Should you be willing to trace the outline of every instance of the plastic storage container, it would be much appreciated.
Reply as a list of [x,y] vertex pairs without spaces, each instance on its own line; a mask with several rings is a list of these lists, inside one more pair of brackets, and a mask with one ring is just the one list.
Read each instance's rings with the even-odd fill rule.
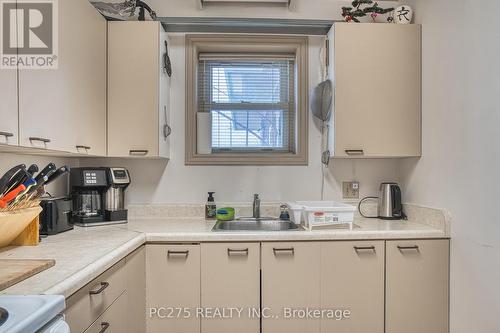
[[310,229],[321,226],[342,226],[352,230],[354,215],[356,207],[351,205],[330,201],[298,201],[294,202],[286,203],[290,212],[290,217],[293,222],[297,224],[303,224],[306,228]]

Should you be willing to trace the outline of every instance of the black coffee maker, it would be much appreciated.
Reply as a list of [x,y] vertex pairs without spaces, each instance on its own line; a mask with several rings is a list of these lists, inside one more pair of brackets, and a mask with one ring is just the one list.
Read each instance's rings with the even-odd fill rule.
[[127,211],[124,207],[124,193],[130,182],[130,177],[128,171],[124,168],[120,168],[91,167],[89,168],[72,168],[70,172],[70,182],[71,194],[73,202],[72,217],[72,222],[77,225],[84,226],[96,226],[100,225],[126,223],[127,221]]

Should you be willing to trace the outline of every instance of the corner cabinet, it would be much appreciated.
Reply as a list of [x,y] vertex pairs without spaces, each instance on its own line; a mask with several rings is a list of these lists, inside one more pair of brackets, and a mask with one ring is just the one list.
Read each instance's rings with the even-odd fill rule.
[[59,39],[58,69],[50,70],[27,70],[19,69],[19,145],[23,147],[47,149],[66,153],[105,156],[106,150],[106,21],[87,0],[58,1]]
[[156,157],[169,158],[170,152],[169,98],[170,90],[170,80],[165,69],[165,61],[167,42],[167,36],[159,22],[146,22],[117,21],[108,23],[108,157]]
[[150,244],[146,245],[146,307],[147,311],[146,324],[146,333],[187,333],[200,332],[200,319],[197,315],[197,310],[200,306],[200,246],[196,244],[188,244],[184,245],[176,244],[171,245]]
[[412,157],[421,155],[421,26],[416,24],[404,25],[393,24],[345,23],[336,23],[328,34],[329,46],[329,76],[334,85],[334,100],[329,139],[332,157],[385,158]]

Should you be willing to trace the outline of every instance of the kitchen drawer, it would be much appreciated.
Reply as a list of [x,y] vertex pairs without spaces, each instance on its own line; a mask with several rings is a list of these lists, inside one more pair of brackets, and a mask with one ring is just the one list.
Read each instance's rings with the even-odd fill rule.
[[71,296],[67,301],[66,320],[70,326],[72,333],[84,332],[99,316],[103,314],[106,310],[126,289],[126,276],[124,271],[125,259],[118,263]]
[[[126,303],[127,293],[125,292],[91,325],[84,333],[124,333],[128,331],[125,318],[127,314],[126,311]],[[139,332],[130,332],[133,333],[141,333]]]

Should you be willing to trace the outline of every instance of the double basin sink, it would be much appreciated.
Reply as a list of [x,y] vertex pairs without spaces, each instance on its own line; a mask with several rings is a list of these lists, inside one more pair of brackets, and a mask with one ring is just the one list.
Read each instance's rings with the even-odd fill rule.
[[238,231],[254,231],[256,232],[261,231],[265,232],[280,231],[297,231],[304,230],[302,226],[296,224],[290,221],[286,221],[275,218],[266,217],[258,218],[247,218],[243,217],[235,220],[229,221],[217,221],[212,231],[217,232],[222,232],[227,231],[231,232]]

